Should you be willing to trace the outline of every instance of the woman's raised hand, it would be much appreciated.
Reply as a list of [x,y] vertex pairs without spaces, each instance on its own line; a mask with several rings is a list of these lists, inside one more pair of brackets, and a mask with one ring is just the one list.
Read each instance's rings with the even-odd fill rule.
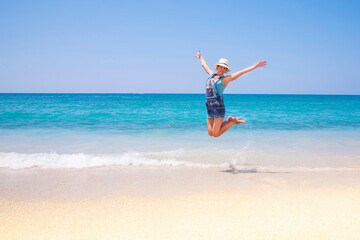
[[256,67],[265,67],[267,65],[267,61],[266,60],[262,60],[262,58],[256,65]]
[[196,58],[200,59],[201,56],[200,49],[195,56]]

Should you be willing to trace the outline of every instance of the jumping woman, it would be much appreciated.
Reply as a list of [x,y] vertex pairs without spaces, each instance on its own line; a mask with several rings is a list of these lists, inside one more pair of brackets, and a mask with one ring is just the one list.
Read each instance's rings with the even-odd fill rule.
[[236,79],[242,75],[251,71],[259,67],[265,67],[268,62],[261,60],[256,64],[243,70],[233,73],[233,74],[224,76],[225,73],[230,72],[229,63],[227,59],[221,58],[218,63],[213,66],[217,69],[217,74],[208,67],[206,62],[199,52],[194,56],[199,59],[200,59],[202,66],[209,76],[206,82],[206,105],[208,114],[207,119],[207,128],[209,136],[218,137],[220,136],[230,128],[237,124],[244,123],[246,122],[237,117],[229,116],[227,120],[223,122],[225,115],[225,106],[223,100],[223,92],[226,86],[232,81]]

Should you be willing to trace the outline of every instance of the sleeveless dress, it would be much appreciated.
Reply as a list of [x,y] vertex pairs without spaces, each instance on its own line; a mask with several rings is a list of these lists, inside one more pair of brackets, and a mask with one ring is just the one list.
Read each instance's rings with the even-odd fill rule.
[[214,80],[213,77],[217,74],[213,74],[207,79],[206,84],[206,104],[208,116],[206,117],[210,118],[214,118],[218,119],[220,118],[224,118],[225,114],[225,106],[223,100],[223,94],[222,94],[225,88],[225,87],[222,82],[224,75],[220,76],[219,80]]

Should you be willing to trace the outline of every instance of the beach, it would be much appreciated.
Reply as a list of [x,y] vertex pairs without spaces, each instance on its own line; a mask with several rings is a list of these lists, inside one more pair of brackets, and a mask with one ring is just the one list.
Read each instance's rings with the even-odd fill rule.
[[219,138],[209,138],[206,128],[206,112],[203,94],[0,94],[0,239],[208,239],[358,239],[360,235],[360,96],[270,95],[224,95],[228,115],[243,117],[247,123],[235,126]]
[[[219,240],[360,240],[360,69],[356,61],[360,55],[360,1],[228,1],[224,2],[198,1],[41,1],[0,1],[0,240]],[[224,10],[225,18],[215,17],[214,10]]]
[[357,239],[360,234],[360,170],[328,171],[311,171],[279,172],[250,170],[236,170],[217,168],[161,167],[134,167],[115,167],[93,168],[78,170],[41,170],[37,169],[7,170],[1,169],[0,174],[0,239]]

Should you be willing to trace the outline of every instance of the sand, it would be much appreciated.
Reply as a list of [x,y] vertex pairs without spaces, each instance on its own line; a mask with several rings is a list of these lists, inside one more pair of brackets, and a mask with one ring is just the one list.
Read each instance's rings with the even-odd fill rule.
[[0,170],[0,239],[360,239],[360,174],[359,170],[349,171],[307,171],[285,172],[231,171],[225,172],[221,169],[211,168],[204,169],[181,167],[143,167],[129,166],[86,169],[80,170],[40,170],[36,169],[20,170]]

